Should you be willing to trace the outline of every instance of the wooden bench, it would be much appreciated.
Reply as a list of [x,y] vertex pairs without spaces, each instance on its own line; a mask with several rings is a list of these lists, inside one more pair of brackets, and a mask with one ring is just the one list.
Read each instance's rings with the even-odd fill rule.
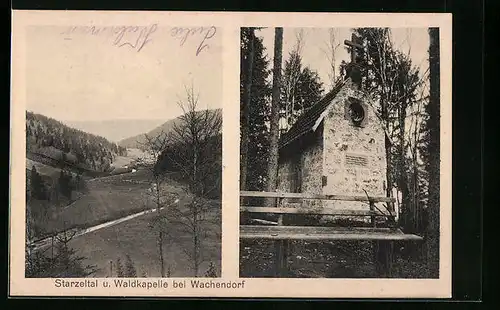
[[[391,275],[393,241],[421,241],[422,237],[412,234],[406,234],[398,227],[394,210],[394,199],[387,197],[354,196],[338,195],[321,195],[298,193],[268,192],[240,191],[240,197],[248,197],[276,199],[276,207],[269,207],[241,206],[240,211],[244,214],[269,214],[277,216],[277,221],[273,221],[255,218],[248,218],[249,222],[256,223],[260,225],[246,224],[240,225],[240,239],[253,239],[274,240],[276,247],[276,275],[280,277],[287,269],[287,257],[288,241],[295,240],[322,241],[359,240],[374,241],[377,251],[376,256],[379,264],[387,274]],[[304,226],[286,225],[283,220],[284,215],[308,215],[344,217],[369,217],[369,221],[359,221],[368,223],[369,227],[359,227],[359,225],[346,227],[318,226]],[[370,207],[366,210],[345,210],[322,207],[295,207],[296,204],[285,203],[285,199],[313,200],[325,200],[354,201],[365,202]],[[383,218],[384,227],[378,227],[381,221],[377,221],[377,218]],[[385,203],[377,207],[376,203]]]

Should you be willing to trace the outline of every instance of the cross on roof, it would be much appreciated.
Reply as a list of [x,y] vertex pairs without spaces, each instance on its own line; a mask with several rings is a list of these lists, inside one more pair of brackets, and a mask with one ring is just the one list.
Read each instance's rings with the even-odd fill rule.
[[358,37],[353,33],[351,39],[351,41],[347,40],[344,41],[344,44],[350,47],[351,47],[350,53],[351,55],[351,63],[357,63],[358,51],[359,49],[360,53],[363,51],[363,47],[361,39]]

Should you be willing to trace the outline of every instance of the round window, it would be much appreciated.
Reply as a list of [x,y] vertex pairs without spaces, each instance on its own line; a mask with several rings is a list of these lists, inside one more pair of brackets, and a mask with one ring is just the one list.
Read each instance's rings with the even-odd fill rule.
[[365,117],[365,111],[363,106],[358,102],[354,102],[349,105],[349,115],[351,119],[353,122],[354,123],[359,125],[364,119]]

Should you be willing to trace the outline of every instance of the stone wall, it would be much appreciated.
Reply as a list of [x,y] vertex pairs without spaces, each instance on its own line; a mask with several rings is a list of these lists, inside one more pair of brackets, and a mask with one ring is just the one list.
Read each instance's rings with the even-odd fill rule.
[[278,170],[278,179],[277,190],[281,192],[290,192],[291,190],[292,167],[292,158],[281,158],[279,163]]
[[[313,194],[322,194],[322,180],[321,180],[323,172],[323,134],[322,130],[317,130],[315,134],[305,139],[309,139],[307,146],[301,153],[302,177],[302,193]],[[302,205],[305,206],[312,207],[321,206],[321,201],[308,199],[310,200],[303,200]]]
[[[280,160],[278,172],[278,191],[287,192],[295,192],[295,177],[296,169],[295,165],[300,165],[298,172],[300,175],[300,193],[322,194],[322,185],[323,155],[323,138],[322,131],[318,130],[317,132],[301,139],[302,146],[293,145],[287,151],[287,155],[283,154]],[[305,200],[304,204],[310,206],[317,205],[319,201],[309,200]],[[284,203],[296,203],[301,200],[287,199]]]
[[[382,125],[371,107],[371,102],[349,81],[333,100],[333,104],[328,108],[323,122],[324,128],[324,143],[323,174],[326,178],[326,182],[322,188],[323,194],[354,195],[365,195],[363,188],[372,196],[385,196],[386,174],[385,135]],[[366,120],[361,127],[353,126],[350,120],[345,118],[345,107],[349,96],[361,100],[366,109]],[[329,201],[328,207],[357,210],[369,210],[368,204],[360,202]]]

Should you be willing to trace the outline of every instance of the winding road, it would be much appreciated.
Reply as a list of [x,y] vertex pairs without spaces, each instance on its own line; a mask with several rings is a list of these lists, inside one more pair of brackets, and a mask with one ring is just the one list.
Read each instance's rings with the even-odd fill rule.
[[[149,209],[140,212],[128,215],[123,217],[90,227],[81,229],[71,229],[67,231],[75,234],[73,238],[79,237],[101,229],[113,226],[130,220],[143,215],[157,211],[157,209]],[[34,241],[28,244],[32,249],[36,251],[47,247],[51,245],[52,239],[54,237],[48,237],[43,239]],[[91,179],[86,182],[92,183],[97,180],[101,180],[116,177],[116,175],[106,175],[108,176],[96,177]],[[64,207],[64,209],[69,208],[75,205],[79,201],[76,200]],[[124,175],[136,173],[136,171],[128,171],[119,175]],[[119,168],[125,164],[129,164],[132,159],[128,160],[130,161],[120,163]],[[63,236],[65,232],[57,234],[59,236]],[[134,159],[140,158],[136,154]],[[178,199],[173,203],[177,203],[180,201]],[[161,207],[160,210],[161,210],[167,207]]]
[[[158,209],[149,209],[117,219],[107,222],[91,227],[79,230],[78,229],[73,237],[74,238],[85,235],[92,232],[124,222],[125,222],[137,217],[154,212]],[[45,248],[51,244],[52,236],[47,238],[43,239],[30,243],[29,246],[31,246],[34,251],[39,250]],[[59,236],[63,236],[64,233],[60,233]],[[161,207],[160,211],[165,208],[166,207]],[[76,230],[71,230],[74,232]]]

